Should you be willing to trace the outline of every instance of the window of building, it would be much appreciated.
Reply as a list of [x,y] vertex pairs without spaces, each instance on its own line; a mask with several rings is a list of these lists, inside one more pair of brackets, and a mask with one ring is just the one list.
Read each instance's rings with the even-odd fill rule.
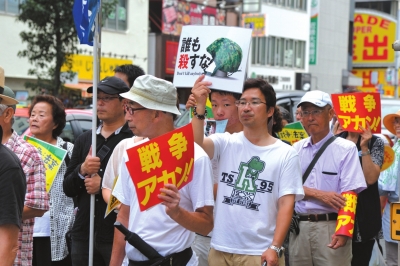
[[24,2],[26,1],[24,0],[0,0],[0,12],[3,12],[11,14],[19,14],[19,5]]
[[356,2],[355,5],[356,8],[362,8],[375,10],[379,11],[396,16],[398,14],[392,14],[391,10],[392,8],[392,2],[394,1],[371,1],[367,2]]
[[119,31],[123,31],[127,30],[127,0],[119,0],[114,10],[108,16],[105,22],[104,28],[109,29],[111,29]]
[[285,7],[296,10],[305,11],[307,10],[307,0],[263,0],[263,2],[267,4],[271,4],[283,7]]
[[305,65],[305,49],[306,45],[305,41],[281,38],[273,36],[269,36],[267,37],[253,37],[252,42],[251,63],[256,65],[271,66],[290,68],[298,68],[303,69]]

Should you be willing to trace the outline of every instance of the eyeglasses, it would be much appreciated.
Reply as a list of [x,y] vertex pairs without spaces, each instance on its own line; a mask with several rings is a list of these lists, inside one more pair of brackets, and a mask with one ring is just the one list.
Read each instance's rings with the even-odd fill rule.
[[104,96],[106,97],[97,97],[97,101],[100,101],[101,100],[106,103],[109,102],[114,99],[121,98],[118,96],[113,96],[115,97],[108,96]]
[[133,108],[127,105],[124,105],[125,109],[125,111],[129,113],[131,115],[133,115],[135,111],[147,109],[147,108],[142,107],[140,108]]
[[261,104],[266,104],[266,102],[263,102],[259,99],[252,99],[252,100],[248,102],[245,100],[239,100],[235,101],[235,105],[238,107],[244,107],[248,105],[246,104],[249,104],[251,108],[252,107],[256,107],[260,105]]
[[300,113],[301,117],[309,117],[307,116],[312,115],[314,117],[320,116],[324,111],[324,109],[320,110],[316,110],[308,111],[303,111]]

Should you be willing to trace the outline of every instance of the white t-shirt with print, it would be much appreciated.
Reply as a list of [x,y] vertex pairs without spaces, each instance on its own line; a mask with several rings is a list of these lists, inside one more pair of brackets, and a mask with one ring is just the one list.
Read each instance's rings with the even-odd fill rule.
[[[136,233],[159,253],[164,256],[170,254],[182,251],[191,246],[194,239],[194,233],[186,229],[174,221],[166,214],[164,205],[159,204],[145,211],[141,212],[137,198],[136,191],[125,163],[122,163],[120,176],[112,193],[116,198],[124,204],[130,206],[130,212],[128,229]],[[193,178],[189,184],[180,189],[180,206],[189,212],[193,212],[197,209],[206,206],[213,206],[214,204],[212,185],[212,170],[209,158],[202,148],[195,143],[195,148]],[[147,258],[131,245],[127,243],[126,248],[126,253],[129,259],[139,261],[147,260]],[[197,258],[194,252],[193,255],[187,265],[197,265]],[[126,161],[126,152],[124,158]]]
[[215,134],[210,137],[214,144],[214,159],[218,160],[219,177],[215,213],[213,236],[211,240],[211,247],[220,251],[237,254],[260,255],[271,245],[276,225],[276,219],[278,211],[278,198],[288,194],[295,194],[295,201],[304,198],[304,191],[302,185],[302,181],[300,163],[297,152],[290,146],[278,140],[273,144],[266,146],[256,146],[246,139],[243,132],[231,134],[227,133],[221,134]]

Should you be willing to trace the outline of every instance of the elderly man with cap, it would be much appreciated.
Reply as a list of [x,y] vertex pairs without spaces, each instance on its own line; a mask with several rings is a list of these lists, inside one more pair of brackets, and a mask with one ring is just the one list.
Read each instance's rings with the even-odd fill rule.
[[[339,209],[345,206],[346,200],[341,194],[342,192],[353,191],[357,194],[366,188],[366,182],[359,162],[357,148],[353,142],[340,138],[335,138],[329,129],[329,123],[333,116],[334,112],[329,94],[321,91],[312,91],[305,94],[298,105],[301,109],[302,122],[305,130],[309,133],[310,137],[295,143],[294,148],[299,152],[303,176],[303,183],[305,198],[295,203],[295,210],[299,217],[299,234],[292,232],[289,241],[290,264],[298,266],[319,265],[351,265],[352,254],[351,241],[345,236],[335,234],[336,224]],[[311,169],[307,169],[322,146],[327,147]]]
[[33,237],[34,217],[41,217],[49,208],[49,199],[46,191],[45,168],[39,152],[30,144],[24,140],[11,128],[14,121],[14,115],[17,102],[14,93],[9,87],[4,86],[4,91],[0,98],[2,99],[0,103],[0,125],[3,129],[2,143],[8,148],[15,153],[20,160],[22,167],[26,177],[26,181],[27,185],[22,219],[23,220],[18,239],[18,250],[14,265],[32,265]]
[[[74,148],[70,163],[66,172],[63,186],[65,194],[70,197],[76,197],[77,204],[75,221],[71,233],[72,238],[71,257],[73,265],[88,265],[89,251],[90,196],[95,193],[95,211],[93,265],[99,266],[104,265],[109,265],[111,254],[114,228],[113,227],[116,217],[115,212],[104,218],[105,211],[107,206],[101,197],[100,191],[105,168],[115,146],[123,139],[132,137],[133,135],[124,119],[124,99],[118,94],[129,91],[129,87],[121,79],[114,77],[107,77],[99,82],[98,86],[97,107],[97,115],[101,122],[96,131],[97,137],[96,147],[91,147],[91,139],[92,131],[88,131],[82,134],[76,139]],[[91,149],[96,149],[96,157],[92,156]],[[92,93],[92,86],[87,91]]]
[[[19,159],[16,155],[2,144],[0,142],[0,202],[2,202],[2,206],[0,210],[0,237],[1,241],[0,248],[1,265],[12,265],[19,249],[18,236],[23,225],[22,220],[26,190],[26,178]],[[6,106],[16,104],[17,101],[9,97],[0,94],[0,106],[4,105]],[[3,136],[3,130],[1,125],[0,128],[0,140]],[[0,93],[3,93],[3,88],[0,86]],[[0,118],[0,122],[4,119]]]
[[397,140],[393,147],[395,154],[395,160],[389,168],[382,172],[378,180],[378,186],[380,197],[389,202],[385,206],[382,219],[382,229],[385,242],[386,256],[385,258],[387,266],[391,266],[398,265],[398,241],[394,241],[391,237],[390,207],[390,203],[399,201],[399,179],[400,147],[400,110],[395,113],[386,115],[383,120],[384,125],[390,132],[396,136]]
[[[197,258],[190,247],[194,239],[194,232],[206,235],[210,232],[213,226],[213,208],[214,202],[212,188],[212,176],[211,163],[204,151],[197,145],[193,143],[194,147],[194,165],[193,178],[191,182],[179,190],[172,184],[166,184],[164,188],[160,189],[158,196],[163,202],[141,213],[133,182],[125,164],[126,158],[126,153],[120,167],[120,176],[112,193],[122,203],[119,211],[117,220],[137,235],[150,246],[156,250],[163,258],[152,261],[134,247],[125,243],[124,236],[119,232],[115,231],[112,257],[110,265],[115,266],[120,266],[126,252],[130,265],[177,265],[197,265]],[[181,114],[176,106],[177,98],[176,88],[169,82],[147,74],[136,79],[133,86],[129,92],[120,95],[128,100],[126,107],[126,118],[134,134],[146,138],[140,142],[131,138],[131,147],[162,135],[174,130],[174,116]]]

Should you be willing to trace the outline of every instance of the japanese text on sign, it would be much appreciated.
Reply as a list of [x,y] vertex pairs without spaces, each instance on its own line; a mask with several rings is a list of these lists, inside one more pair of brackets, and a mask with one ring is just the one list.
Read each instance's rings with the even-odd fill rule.
[[351,93],[349,94],[332,94],[332,100],[337,117],[339,122],[344,130],[354,132],[361,132],[360,125],[362,128],[366,128],[368,123],[371,129],[372,133],[380,133],[381,127],[381,118],[380,95],[377,93]]
[[165,184],[174,184],[179,189],[191,181],[193,171],[194,155],[194,146],[192,128],[190,124],[183,127],[145,143],[127,150],[128,158],[129,159],[126,163],[127,167],[135,186],[141,211],[145,210],[161,202],[157,196],[160,188],[163,188]]
[[336,235],[343,235],[347,236],[351,238],[353,236],[354,224],[356,210],[357,200],[357,194],[351,191],[347,192],[342,193],[342,195],[346,200],[346,205],[342,208],[340,209],[338,214],[336,227],[335,231]]

